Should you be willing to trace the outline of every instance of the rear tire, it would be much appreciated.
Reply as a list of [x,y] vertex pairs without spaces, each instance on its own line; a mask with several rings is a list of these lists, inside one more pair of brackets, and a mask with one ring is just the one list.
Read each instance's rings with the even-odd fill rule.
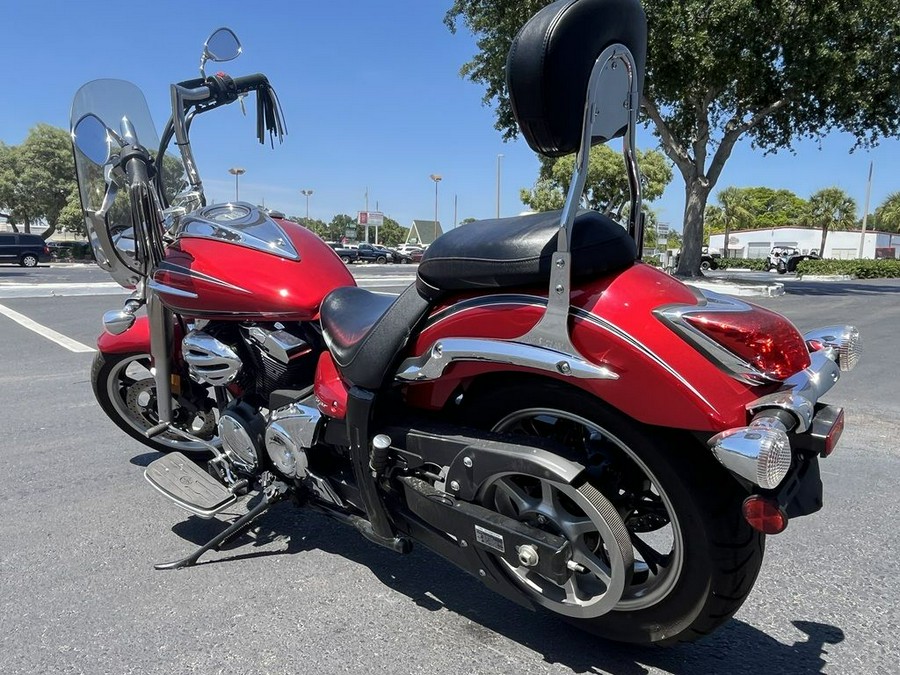
[[32,268],[37,266],[39,261],[37,256],[29,253],[22,256],[20,260],[20,265],[27,268]]
[[[482,390],[466,405],[467,423],[512,435],[545,436],[568,445],[571,459],[587,466],[586,479],[614,505],[624,521],[635,553],[632,577],[621,599],[610,612],[593,618],[560,617],[585,631],[613,640],[640,644],[689,642],[705,636],[729,620],[749,595],[762,563],[765,537],[751,528],[742,516],[743,490],[702,445],[686,433],[644,426],[583,392],[553,383],[529,383]],[[513,581],[512,586],[527,596],[528,592]]]

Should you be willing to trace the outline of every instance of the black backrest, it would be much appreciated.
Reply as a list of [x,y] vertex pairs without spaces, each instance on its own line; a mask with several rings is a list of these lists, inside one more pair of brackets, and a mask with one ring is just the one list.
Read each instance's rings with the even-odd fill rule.
[[[597,58],[607,46],[618,43],[629,49],[637,66],[638,92],[642,91],[647,39],[646,17],[639,0],[559,0],[544,8],[528,21],[513,41],[507,60],[507,80],[513,111],[520,128],[530,147],[537,152],[554,158],[575,152],[580,146],[589,78]],[[624,99],[628,92],[610,92],[611,96]],[[624,134],[624,129],[613,137]]]

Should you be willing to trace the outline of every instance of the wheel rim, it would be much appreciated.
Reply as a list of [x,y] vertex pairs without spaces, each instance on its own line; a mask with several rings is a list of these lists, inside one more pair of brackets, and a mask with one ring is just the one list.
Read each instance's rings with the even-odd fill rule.
[[35,267],[38,262],[37,258],[33,256],[25,256],[23,259],[24,266],[29,267]]
[[[624,522],[633,550],[633,563],[628,584],[612,609],[619,611],[637,611],[657,604],[671,592],[681,576],[684,558],[684,543],[680,524],[669,497],[661,487],[658,480],[636,453],[618,438],[592,421],[568,412],[543,408],[534,408],[514,412],[499,421],[492,429],[497,432],[552,438],[586,453],[588,476],[601,485],[609,485],[603,476],[618,472],[627,476],[626,486],[640,485],[640,490],[619,488],[614,495],[610,487],[600,490],[616,509]],[[554,523],[550,529],[565,529]]]
[[633,561],[624,559],[631,554],[627,531],[608,501],[590,485],[579,487],[524,475],[508,474],[496,479],[487,486],[481,501],[499,513],[566,538],[571,543],[572,563],[579,565],[564,584],[559,584],[535,572],[530,566],[512,564],[506,558],[496,557],[497,564],[539,604],[560,614],[581,619],[590,619],[607,613],[615,607],[625,589],[627,574]]
[[[117,363],[111,370],[106,383],[108,397],[120,418],[141,434],[158,422],[156,410],[155,383],[150,367],[150,356],[146,354],[136,354]],[[207,437],[208,442],[216,446],[220,444],[217,436],[213,433],[216,428],[216,421],[214,413],[201,413],[188,420],[182,420],[178,427],[203,438]],[[154,437],[152,441],[182,452],[208,452],[208,447],[201,443],[186,440],[174,434],[167,432]],[[179,408],[173,400],[173,411],[177,416]]]

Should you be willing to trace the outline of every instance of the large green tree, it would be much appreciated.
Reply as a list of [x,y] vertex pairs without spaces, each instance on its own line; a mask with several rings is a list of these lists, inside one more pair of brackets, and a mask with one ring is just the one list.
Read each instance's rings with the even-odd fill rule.
[[[746,138],[764,153],[790,147],[797,137],[820,137],[834,129],[847,130],[864,144],[900,132],[900,14],[896,0],[827,0],[801,3],[794,0],[644,0],[649,30],[648,56],[642,107],[669,158],[674,162],[684,180],[683,248],[678,274],[698,275],[705,205],[739,139]],[[504,66],[511,40],[527,19],[550,0],[455,0],[444,18],[451,31],[462,21],[475,35],[479,52],[461,68],[462,75],[486,87],[484,102],[497,105],[497,127],[510,139],[518,133],[507,93]]]
[[395,247],[406,241],[408,230],[390,217],[385,217],[382,226],[378,228],[378,239],[380,244],[389,247]]
[[26,232],[30,232],[31,225],[42,218],[49,225],[43,235],[46,239],[56,230],[60,215],[69,200],[76,183],[70,137],[64,130],[45,124],[39,124],[32,128],[24,142],[18,146],[0,146],[0,202],[10,213],[16,222],[22,223]]
[[[629,200],[629,190],[623,155],[604,145],[591,148],[583,202],[585,206],[620,219]],[[569,155],[555,159],[542,158],[541,167],[537,182],[532,190],[521,190],[520,195],[523,202],[535,211],[544,211],[562,208],[570,185],[576,156]],[[638,158],[641,165],[643,198],[648,202],[659,198],[672,178],[672,172],[670,164],[662,153],[654,150],[638,151]]]
[[877,228],[886,231],[895,231],[900,232],[900,190],[890,194],[875,211],[874,218]]
[[856,223],[856,212],[857,208],[855,200],[838,187],[829,187],[818,191],[810,196],[807,214],[804,219],[805,224],[820,228],[822,232],[821,241],[819,252],[824,257],[826,239],[829,231],[852,229]]

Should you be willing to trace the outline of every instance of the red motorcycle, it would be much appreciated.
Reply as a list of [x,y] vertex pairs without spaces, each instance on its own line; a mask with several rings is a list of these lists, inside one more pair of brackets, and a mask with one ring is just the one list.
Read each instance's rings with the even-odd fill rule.
[[[206,60],[227,61],[241,52],[233,32],[220,28],[205,45],[200,78],[171,85],[172,114],[159,143],[142,94],[127,82],[107,80],[86,84],[74,98],[72,127],[81,197],[98,264],[133,292],[122,309],[106,313],[91,377],[98,402],[127,434],[164,454],[146,468],[146,478],[160,492],[195,515],[212,517],[249,492],[261,494],[258,504],[205,546],[159,569],[186,567],[241,532],[261,513],[287,498],[335,518],[398,554],[421,542],[516,603],[549,610],[575,625],[611,639],[643,643],[688,641],[707,634],[728,620],[746,599],[761,567],[765,539],[823,504],[818,460],[831,454],[843,429],[843,410],[819,400],[859,358],[858,331],[845,325],[802,334],[780,315],[737,299],[693,289],[641,261],[641,183],[633,145],[646,50],[646,20],[638,0],[563,0],[538,11],[514,40],[507,64],[510,96],[523,134],[533,149],[548,156],[579,153],[564,210],[471,223],[441,236],[424,254],[415,283],[394,299],[358,288],[344,263],[324,241],[280,214],[242,203],[207,205],[188,134],[195,117],[256,92],[258,137],[281,138],[284,128],[276,95],[265,76],[205,75]],[[590,146],[621,137],[632,196],[628,226],[580,208]],[[173,137],[179,157],[165,155]]]

